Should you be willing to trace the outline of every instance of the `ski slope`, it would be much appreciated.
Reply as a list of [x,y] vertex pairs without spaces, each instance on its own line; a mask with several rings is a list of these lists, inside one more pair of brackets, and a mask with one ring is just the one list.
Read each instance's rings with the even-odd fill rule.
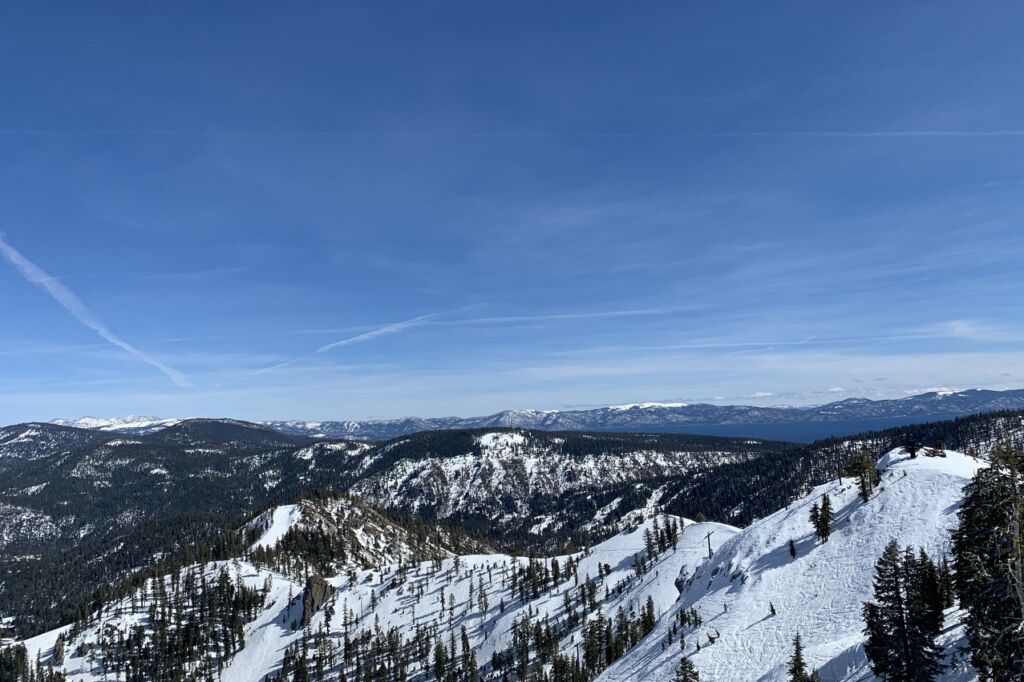
[[[824,682],[849,682],[873,679],[863,651],[861,604],[871,598],[875,563],[890,539],[925,549],[934,558],[950,555],[949,529],[955,528],[963,487],[982,463],[958,452],[945,451],[945,457],[910,456],[900,448],[887,454],[877,463],[883,480],[867,504],[860,499],[855,479],[836,480],[812,490],[808,495],[745,529],[722,546],[711,561],[702,564],[686,583],[678,603],[660,620],[654,632],[600,675],[601,682],[624,682],[628,680],[671,680],[682,654],[689,656],[705,680],[720,682],[782,682],[789,679],[786,668],[795,634],[800,633],[808,666],[819,671]],[[829,542],[817,542],[808,519],[811,507],[825,492],[831,497],[836,516]],[[701,627],[683,631],[687,642],[683,651],[677,642],[663,651],[662,645],[677,610],[695,608],[704,621]],[[958,613],[949,613],[942,641],[952,659],[960,634]],[[962,681],[977,679],[974,673],[958,656],[942,679]],[[797,555],[791,559],[788,544],[793,539]],[[717,639],[710,645],[709,634]]]

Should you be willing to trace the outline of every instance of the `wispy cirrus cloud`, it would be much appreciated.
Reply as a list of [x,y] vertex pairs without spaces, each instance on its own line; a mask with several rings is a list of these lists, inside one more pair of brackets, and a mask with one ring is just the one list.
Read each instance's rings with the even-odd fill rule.
[[971,341],[992,342],[1020,342],[1024,337],[1020,331],[1006,327],[975,320],[956,319],[937,323],[927,326],[922,330],[924,334]]
[[88,309],[78,296],[59,281],[26,257],[6,240],[6,236],[0,231],[0,252],[22,276],[27,281],[41,288],[83,325],[93,330],[105,341],[157,369],[178,386],[183,388],[191,386],[184,374],[152,357],[116,335]]
[[335,349],[366,342],[382,337],[397,334],[412,328],[433,324],[441,324],[457,326],[466,325],[500,325],[547,321],[580,320],[622,317],[659,315],[674,312],[675,309],[659,308],[644,308],[640,309],[620,309],[616,310],[568,313],[460,318],[448,320],[440,320],[442,316],[449,313],[432,313],[374,328],[367,331],[326,344],[309,353],[257,370],[258,374],[286,367],[306,359],[329,352]]
[[[160,343],[173,343],[186,341],[301,336],[311,336],[358,332],[355,336],[334,343],[349,345],[380,336],[382,330],[401,325],[416,326],[429,324],[450,327],[471,326],[511,326],[541,322],[580,321],[625,317],[652,317],[677,313],[697,309],[697,306],[681,307],[620,309],[600,311],[547,313],[516,315],[499,315],[446,319],[441,319],[442,313],[423,316],[423,320],[414,325],[407,325],[408,321],[395,323],[381,328],[363,325],[343,327],[290,329],[207,336],[178,337],[161,339]],[[395,331],[401,331],[407,327],[403,326]]]
[[348,346],[369,341],[381,337],[396,334],[408,329],[424,325],[439,317],[442,313],[431,313],[402,321],[389,324],[349,337],[321,346],[314,351],[259,370],[256,373],[262,373],[282,368],[311,357],[326,353],[337,348]]

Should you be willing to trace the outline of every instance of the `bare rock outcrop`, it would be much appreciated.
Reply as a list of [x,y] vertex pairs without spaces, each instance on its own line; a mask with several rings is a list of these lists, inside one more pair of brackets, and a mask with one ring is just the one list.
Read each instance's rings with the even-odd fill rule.
[[318,575],[312,575],[307,580],[305,588],[302,597],[303,611],[301,623],[304,627],[311,622],[314,614],[320,610],[335,591],[335,589],[322,577]]

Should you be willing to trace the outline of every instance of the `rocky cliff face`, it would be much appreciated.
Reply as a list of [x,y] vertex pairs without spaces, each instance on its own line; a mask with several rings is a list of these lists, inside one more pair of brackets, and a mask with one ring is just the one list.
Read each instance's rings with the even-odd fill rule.
[[334,594],[335,590],[324,578],[318,575],[312,575],[307,580],[302,596],[302,616],[301,623],[304,628],[311,623],[314,615],[319,612],[330,597]]

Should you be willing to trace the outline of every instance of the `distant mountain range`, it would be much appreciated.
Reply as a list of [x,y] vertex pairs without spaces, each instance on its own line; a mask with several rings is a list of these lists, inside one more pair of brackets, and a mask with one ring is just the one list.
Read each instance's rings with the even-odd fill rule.
[[[385,420],[343,421],[269,421],[262,424],[285,434],[325,438],[349,437],[382,440],[417,432],[456,429],[505,427],[560,431],[664,432],[763,438],[805,442],[827,437],[849,435],[869,430],[1001,410],[1024,409],[1024,389],[1001,391],[973,389],[962,391],[936,391],[899,399],[879,400],[852,398],[817,406],[803,407],[763,407],[744,405],[725,405],[645,402],[583,410],[508,410],[481,417],[402,418]],[[145,435],[176,424],[182,420],[147,417],[126,417],[110,419],[84,417],[77,419],[57,419],[55,424],[137,435]]]

